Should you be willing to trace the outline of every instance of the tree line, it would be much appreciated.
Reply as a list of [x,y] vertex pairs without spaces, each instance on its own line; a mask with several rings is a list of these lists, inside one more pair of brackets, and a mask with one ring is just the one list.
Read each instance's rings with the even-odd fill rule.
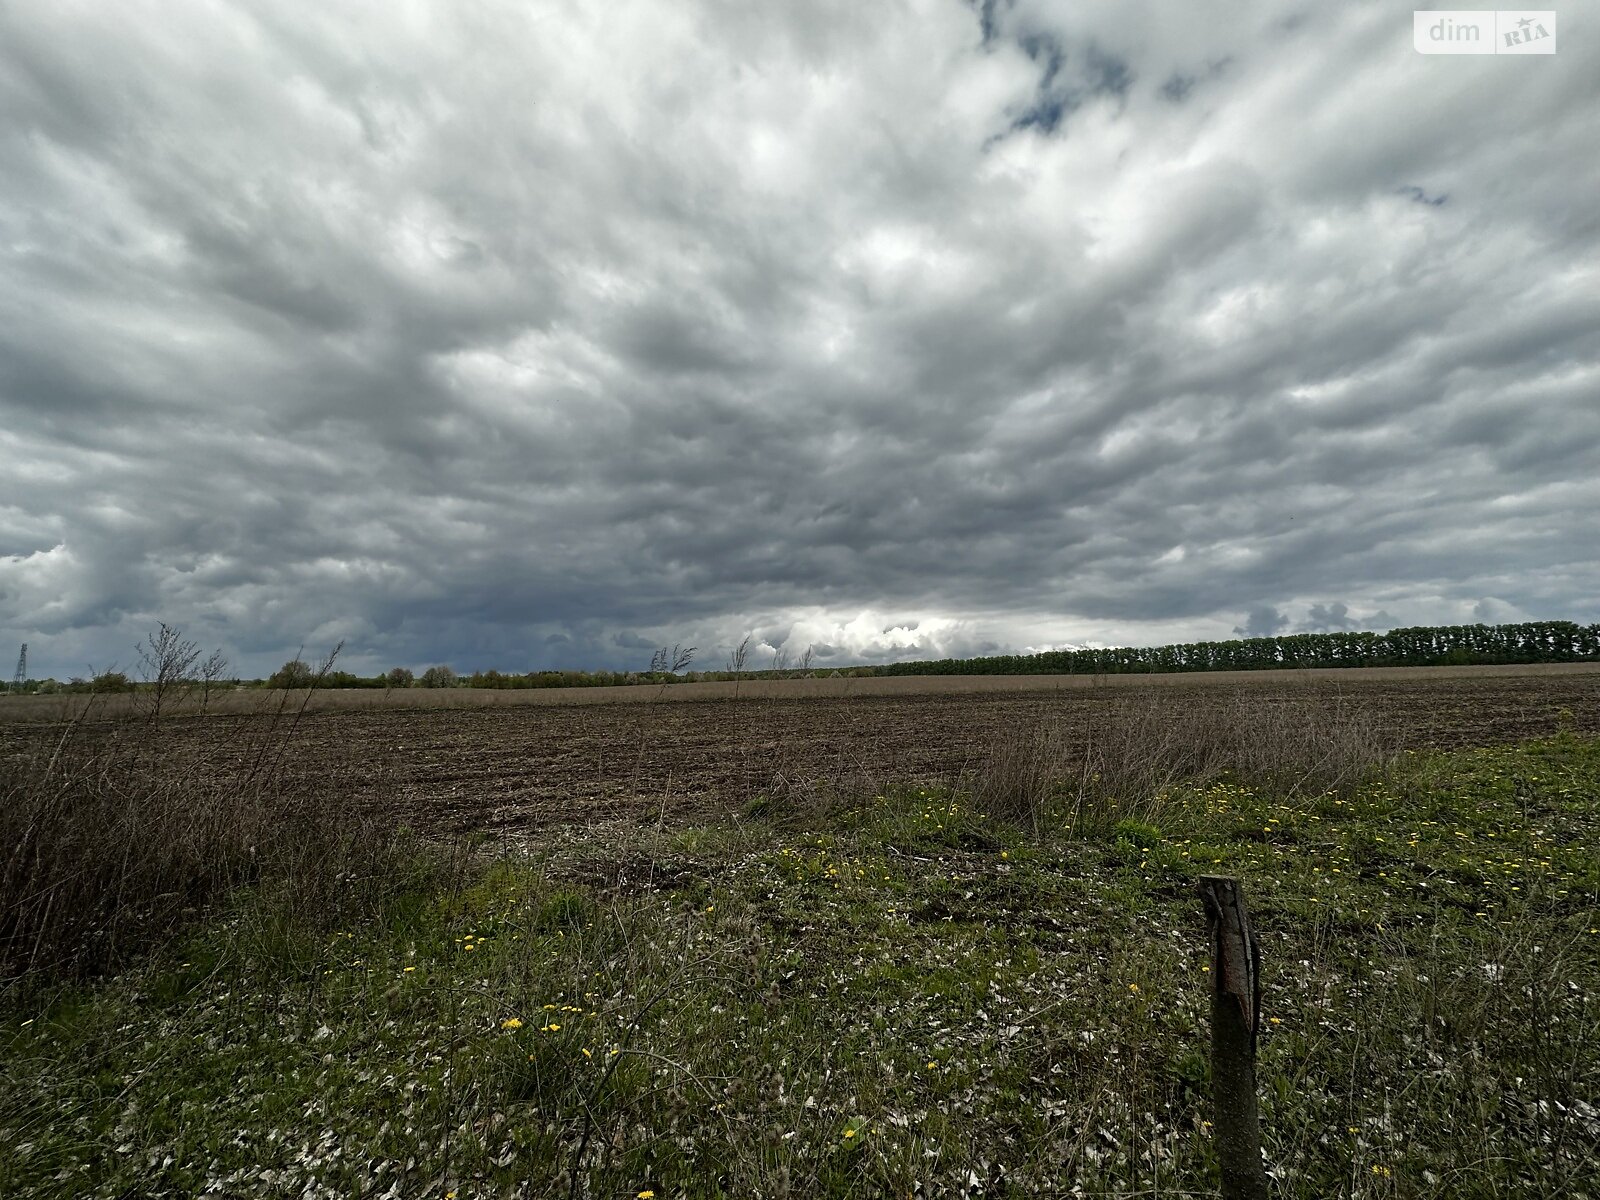
[[227,661],[217,652],[202,661],[195,646],[164,625],[139,650],[144,668],[137,679],[115,670],[68,682],[28,679],[20,690],[28,692],[141,692],[199,688],[206,698],[217,687],[322,688],[477,688],[514,690],[808,677],[867,677],[913,675],[1117,674],[1306,668],[1520,664],[1600,660],[1600,624],[1582,625],[1566,620],[1494,625],[1417,626],[1378,632],[1326,632],[1136,647],[1057,650],[1031,654],[939,659],[837,668],[812,668],[809,650],[802,664],[791,668],[781,651],[769,669],[744,670],[745,655],[737,650],[724,670],[687,671],[694,649],[659,650],[647,671],[538,670],[521,673],[491,670],[460,674],[447,665],[432,666],[419,675],[402,666],[370,677],[331,669],[331,660],[319,670],[296,658],[264,680],[226,679]]
[[1265,669],[1467,665],[1590,661],[1600,658],[1600,624],[1583,626],[1568,620],[1495,625],[1483,624],[1400,628],[1386,632],[1326,632],[1175,644],[1152,647],[1094,648],[1048,651],[1030,655],[1008,655],[886,664],[872,668],[876,675],[1083,674],[1159,673]]

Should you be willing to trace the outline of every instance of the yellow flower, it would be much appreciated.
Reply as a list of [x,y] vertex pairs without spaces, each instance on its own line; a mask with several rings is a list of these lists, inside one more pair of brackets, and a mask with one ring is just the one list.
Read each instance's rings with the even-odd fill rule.
[[545,1031],[558,1031],[561,1029],[561,1025],[557,1023],[548,1023],[544,1028]]
[[846,1141],[853,1139],[856,1135],[856,1130],[848,1128],[844,1131],[843,1136]]
[[1129,989],[1131,993],[1137,993],[1141,990],[1137,984],[1129,983]]
[[653,1200],[655,1194],[653,1190],[646,1189],[638,1193],[636,1200]]
[[520,1029],[523,1025],[523,1021],[517,1017],[512,1017],[502,1021],[501,1025],[502,1029],[509,1030]]

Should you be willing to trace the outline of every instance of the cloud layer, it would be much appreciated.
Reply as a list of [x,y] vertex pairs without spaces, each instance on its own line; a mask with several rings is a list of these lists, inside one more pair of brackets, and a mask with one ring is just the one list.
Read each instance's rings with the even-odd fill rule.
[[832,663],[1255,632],[1528,617],[1600,618],[1594,513],[1600,510],[1600,156],[1593,137],[1600,76],[1593,40],[1572,29],[1554,57],[1427,57],[1412,51],[1409,15],[1381,5],[1263,6],[1227,21],[1169,4],[803,4],[772,13],[721,0],[608,6],[512,3],[284,6],[134,0],[114,6],[17,0],[0,7],[0,639],[29,642],[38,675],[121,661],[156,619],[226,647],[246,674],[343,638],[352,670],[396,665],[642,667],[660,641],[699,645],[710,663],[752,629],[765,652],[817,644]]

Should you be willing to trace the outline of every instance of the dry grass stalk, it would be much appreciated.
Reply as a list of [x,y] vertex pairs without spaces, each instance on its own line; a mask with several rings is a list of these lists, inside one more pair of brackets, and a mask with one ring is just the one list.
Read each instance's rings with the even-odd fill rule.
[[345,906],[364,903],[364,887],[388,888],[405,839],[351,812],[336,793],[285,787],[280,768],[291,747],[302,706],[265,711],[242,723],[238,738],[216,753],[198,753],[166,724],[151,719],[93,723],[93,709],[0,761],[0,917],[0,985],[9,986],[30,978],[99,975],[162,942],[241,885],[262,884],[281,891],[299,913],[318,919],[336,918]]
[[1112,700],[1076,728],[1055,719],[1015,730],[996,744],[987,760],[967,783],[984,811],[1038,832],[1047,821],[1063,820],[1076,832],[1102,831],[1125,817],[1157,822],[1163,795],[1178,785],[1202,785],[1227,776],[1290,797],[1348,788],[1392,758],[1396,747],[1376,712],[1343,700],[1291,695],[1237,696],[1222,704],[1195,704],[1154,691]]

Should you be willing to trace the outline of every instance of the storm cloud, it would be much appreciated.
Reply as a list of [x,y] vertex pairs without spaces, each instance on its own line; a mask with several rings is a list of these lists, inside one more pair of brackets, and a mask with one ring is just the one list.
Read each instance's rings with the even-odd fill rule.
[[826,665],[1063,645],[1160,643],[1256,631],[1600,616],[1600,365],[1599,54],[1581,30],[1565,31],[1556,56],[1432,57],[1412,50],[1410,13],[1379,5],[1259,5],[1220,20],[1197,5],[932,2],[878,5],[455,3],[284,5],[138,0],[112,6],[10,0],[0,23],[0,640],[28,642],[36,675],[119,661],[158,619],[227,650],[246,674],[343,638],[346,667],[641,667],[661,643],[697,644],[708,666],[753,630],[764,654],[814,644]]

